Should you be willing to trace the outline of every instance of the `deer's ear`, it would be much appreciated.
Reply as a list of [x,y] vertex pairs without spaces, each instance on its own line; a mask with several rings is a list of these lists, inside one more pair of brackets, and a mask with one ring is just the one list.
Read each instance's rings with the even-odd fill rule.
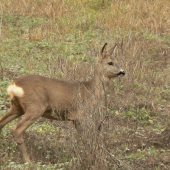
[[105,43],[101,50],[101,54],[102,58],[104,57],[106,53],[106,49],[107,43]]
[[111,48],[108,52],[109,55],[112,55],[117,45],[116,43],[114,46],[114,47]]

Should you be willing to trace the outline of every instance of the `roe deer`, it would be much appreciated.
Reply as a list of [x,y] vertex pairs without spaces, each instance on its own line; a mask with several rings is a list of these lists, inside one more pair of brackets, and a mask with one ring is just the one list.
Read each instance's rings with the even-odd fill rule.
[[59,116],[61,120],[68,120],[72,121],[76,126],[76,122],[79,118],[79,109],[76,103],[76,93],[80,93],[82,100],[88,100],[91,94],[94,96],[95,100],[101,100],[102,95],[104,91],[103,87],[103,83],[107,85],[108,79],[115,78],[121,75],[125,76],[125,72],[120,68],[115,59],[113,53],[116,46],[107,51],[106,48],[107,43],[106,42],[101,50],[95,70],[93,78],[89,81],[80,82],[70,81],[64,81],[52,78],[49,78],[37,75],[26,75],[19,78],[12,82],[8,87],[7,91],[10,97],[11,103],[11,108],[4,116],[0,118],[0,132],[5,125],[9,122],[22,115],[24,115],[18,124],[13,130],[14,138],[18,145],[23,157],[23,161],[26,162],[30,161],[23,138],[23,132],[31,125],[41,116],[50,119],[58,120]]

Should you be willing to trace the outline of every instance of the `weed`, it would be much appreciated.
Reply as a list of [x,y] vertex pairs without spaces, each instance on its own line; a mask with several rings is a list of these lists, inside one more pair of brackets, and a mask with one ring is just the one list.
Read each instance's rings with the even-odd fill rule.
[[[151,1],[133,0],[129,1],[87,0],[86,1],[74,0],[65,1],[61,0],[41,0],[35,1],[29,0],[25,1],[15,0],[11,1],[1,0],[0,5],[4,8],[0,15],[2,16],[0,42],[0,61],[3,68],[3,80],[0,80],[0,117],[4,115],[7,109],[5,106],[10,102],[6,92],[6,88],[12,80],[22,75],[29,74],[36,74],[70,80],[81,80],[90,79],[97,59],[96,57],[103,43],[113,44],[117,41],[118,47],[115,53],[118,61],[121,66],[126,72],[126,76],[122,79],[117,79],[110,83],[107,93],[107,106],[102,106],[102,109],[96,109],[94,114],[84,107],[84,111],[87,115],[88,120],[84,125],[86,130],[82,136],[78,136],[71,123],[52,122],[42,119],[39,120],[28,129],[30,135],[25,134],[25,140],[33,162],[29,164],[22,164],[21,156],[11,134],[12,129],[20,119],[9,123],[2,129],[0,145],[0,169],[105,169],[169,169],[169,144],[168,131],[170,99],[169,94],[170,90],[169,59],[170,50],[169,45],[170,34],[169,33],[169,12],[170,4],[168,0],[157,1],[159,0]],[[101,133],[96,132],[98,126],[103,121]]]

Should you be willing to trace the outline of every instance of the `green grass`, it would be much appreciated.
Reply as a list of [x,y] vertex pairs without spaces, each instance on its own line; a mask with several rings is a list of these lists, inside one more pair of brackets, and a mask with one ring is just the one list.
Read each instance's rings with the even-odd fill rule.
[[[105,147],[118,158],[121,158],[126,164],[130,164],[134,169],[139,165],[147,164],[150,169],[169,169],[169,163],[163,159],[170,154],[168,148],[169,145],[168,140],[161,141],[161,136],[156,140],[158,146],[152,143],[148,139],[156,138],[156,135],[161,134],[168,125],[169,121],[170,92],[169,57],[170,50],[169,45],[170,36],[169,31],[169,16],[168,9],[170,5],[169,1],[135,1],[120,1],[112,2],[107,0],[87,1],[74,0],[68,1],[54,1],[48,0],[49,4],[44,0],[25,2],[26,6],[21,1],[15,0],[14,4],[3,1],[0,3],[4,7],[2,16],[2,30],[0,38],[0,62],[4,70],[4,75],[3,80],[0,80],[0,106],[9,102],[6,90],[10,82],[17,77],[27,74],[35,74],[64,79],[86,80],[91,78],[100,49],[106,41],[111,48],[117,41],[118,47],[116,53],[118,62],[121,67],[125,69],[126,73],[125,77],[111,81],[108,91],[107,99],[108,106],[106,115],[110,118],[104,122],[102,135]],[[79,168],[88,163],[83,163],[89,156],[86,152],[92,153],[79,142],[79,138],[73,137],[72,129],[69,124],[63,125],[64,128],[59,127],[54,123],[44,120],[42,124],[39,120],[26,131],[26,139],[28,147],[36,152],[31,151],[35,162],[31,164],[22,164],[21,156],[11,134],[12,129],[16,126],[18,119],[4,126],[1,134],[3,138],[0,142],[0,165],[1,169],[69,169],[77,165]],[[113,160],[107,160],[108,169],[116,169],[117,167]],[[6,110],[0,110],[0,117],[5,114]],[[45,145],[41,142],[45,140]],[[105,115],[104,111],[101,115]],[[97,117],[100,113],[96,113]],[[123,46],[121,43],[123,39]],[[18,8],[14,5],[17,4]]]

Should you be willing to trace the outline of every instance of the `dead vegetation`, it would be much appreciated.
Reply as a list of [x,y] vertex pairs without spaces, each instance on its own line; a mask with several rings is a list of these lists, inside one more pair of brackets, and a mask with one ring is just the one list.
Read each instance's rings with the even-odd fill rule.
[[[24,137],[27,145],[28,151],[33,161],[30,165],[22,165],[30,169],[43,169],[44,167],[36,163],[40,162],[47,169],[53,168],[74,169],[151,169],[149,170],[169,169],[170,165],[170,149],[169,151],[170,139],[169,121],[170,99],[169,95],[170,89],[170,77],[169,73],[170,57],[169,41],[170,37],[169,32],[170,24],[169,13],[170,2],[167,0],[158,1],[154,0],[142,1],[133,0],[125,1],[83,1],[77,0],[67,1],[63,0],[59,1],[21,1],[15,0],[15,4],[10,1],[0,1],[0,4],[3,8],[3,15],[0,51],[1,49],[0,61],[4,70],[4,75],[3,80],[0,85],[1,89],[0,97],[1,101],[8,103],[6,92],[7,83],[5,81],[11,82],[14,77],[8,76],[9,70],[18,76],[28,73],[33,73],[70,80],[83,80],[91,78],[99,49],[103,43],[113,44],[113,42],[118,42],[119,46],[116,52],[119,65],[126,71],[126,75],[121,79],[114,80],[109,86],[104,103],[108,103],[100,110],[97,107],[93,113],[88,107],[82,106],[88,121],[82,123],[86,130],[80,135],[78,135],[72,124],[40,119],[26,133]],[[13,138],[10,132],[17,122],[14,124],[9,124],[7,128],[3,130],[0,140],[0,161],[1,169],[16,169],[21,166],[22,160],[17,145],[13,144]],[[99,125],[101,125],[101,132],[96,131]],[[0,115],[4,114],[2,109]],[[17,162],[13,165],[11,162]]]

